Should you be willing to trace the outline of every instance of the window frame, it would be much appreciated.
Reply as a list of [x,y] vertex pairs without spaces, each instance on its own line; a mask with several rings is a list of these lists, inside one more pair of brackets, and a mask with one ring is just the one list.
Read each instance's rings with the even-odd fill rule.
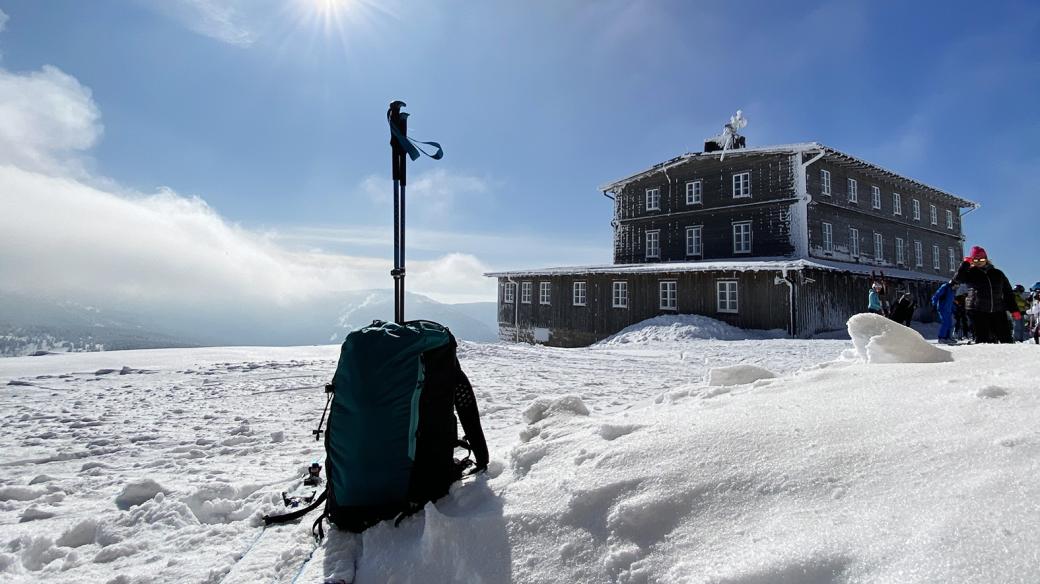
[[703,179],[695,179],[686,182],[686,205],[694,205],[703,204]]
[[532,290],[532,281],[522,281],[521,284],[521,304],[531,304],[533,295]]
[[938,213],[937,206],[933,204],[930,204],[930,219],[932,225],[938,225]]
[[924,267],[923,258],[923,243],[919,240],[914,240],[915,267],[922,268]]
[[[652,230],[646,230],[644,235],[645,253],[645,259],[660,259],[661,255],[660,235],[661,231],[660,229],[656,229]],[[652,255],[650,254],[651,248],[650,244],[652,235],[655,243],[656,254]]]
[[853,178],[847,178],[847,198],[848,202],[853,203],[858,203],[858,183],[857,179]]
[[906,256],[906,249],[905,242],[904,238],[900,237],[895,237],[896,253],[896,264],[903,266],[907,265]]
[[920,211],[920,201],[916,198],[912,200],[912,219],[916,221],[920,221],[921,214]]
[[624,280],[612,282],[612,308],[628,308],[628,282]]
[[587,281],[574,281],[572,284],[572,305],[582,307],[587,306]]
[[503,285],[503,304],[511,304],[515,303],[516,299],[516,283],[512,282],[505,282]]
[[716,282],[716,313],[735,314],[739,314],[739,289],[738,280],[734,279],[718,279]]
[[[686,255],[688,257],[703,257],[703,225],[696,225],[694,226],[687,226],[685,231]],[[691,234],[696,234],[693,240],[696,244],[696,251],[691,251]]]
[[859,232],[858,228],[850,227],[849,230],[849,248],[851,257],[860,257]]
[[882,233],[874,231],[873,233],[874,237],[874,257],[875,261],[879,263],[884,261],[883,247],[884,243],[884,238]]
[[945,210],[946,220],[946,225],[948,230],[954,230],[953,210],[947,209]]
[[820,169],[821,195],[830,197],[832,194],[831,171],[824,169]]
[[957,264],[955,250],[953,247],[948,247],[948,252],[949,272],[955,272],[957,268]]
[[939,249],[939,245],[933,244],[932,248],[933,254],[933,268],[937,271],[941,271],[941,263]]
[[834,249],[833,242],[833,224],[829,222],[821,222],[822,238],[822,248],[825,253],[833,253]]
[[[647,187],[645,190],[645,203],[646,211],[661,211],[661,204],[660,187]],[[654,196],[655,206],[651,206],[651,197]]]
[[[659,280],[659,309],[664,310],[677,311],[677,280],[672,279],[668,280]],[[670,305],[666,304],[668,302],[672,303]]]
[[[752,253],[753,232],[752,225],[752,221],[749,220],[745,221],[738,221],[732,222],[732,233],[733,253],[743,255]],[[738,241],[737,230],[738,226],[744,226],[747,225],[747,250],[739,250],[737,246]]]
[[893,198],[892,197],[893,206],[893,215],[902,216],[902,203],[901,194],[897,192],[892,192]]
[[[732,199],[745,198],[751,198],[752,196],[751,171],[749,170],[733,174],[731,179],[732,193]],[[746,181],[742,179],[746,176]],[[738,185],[738,178],[739,182],[739,188]]]
[[539,305],[551,305],[551,281],[539,281]]
[[872,209],[880,210],[882,208],[881,191],[880,187],[873,185],[871,187],[871,191]]

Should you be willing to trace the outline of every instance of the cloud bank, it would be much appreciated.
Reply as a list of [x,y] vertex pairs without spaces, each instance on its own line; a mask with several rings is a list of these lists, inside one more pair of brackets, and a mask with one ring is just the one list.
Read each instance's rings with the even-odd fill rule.
[[[36,72],[18,73],[0,69],[0,220],[0,290],[113,305],[188,311],[197,308],[243,313],[275,309],[331,296],[340,291],[390,287],[390,258],[295,249],[274,235],[247,229],[225,219],[199,197],[185,197],[166,187],[151,193],[128,192],[89,172],[89,151],[102,136],[101,114],[88,88],[54,66],[46,66]],[[444,302],[493,301],[495,284],[480,275],[487,269],[472,255],[445,253],[437,259],[409,262],[408,289]]]

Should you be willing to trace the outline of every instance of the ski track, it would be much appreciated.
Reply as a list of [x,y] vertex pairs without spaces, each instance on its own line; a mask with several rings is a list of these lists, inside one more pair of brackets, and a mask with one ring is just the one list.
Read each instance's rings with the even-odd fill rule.
[[[312,547],[309,521],[261,530],[261,514],[282,508],[279,492],[295,486],[311,460],[323,457],[323,447],[310,436],[326,400],[322,386],[332,378],[338,346],[291,349],[182,350],[109,352],[102,358],[80,355],[9,359],[0,364],[0,573],[6,582],[74,581],[111,582],[218,582],[289,581],[304,569],[307,581],[318,581],[330,571],[346,582],[352,582],[360,539],[335,531],[304,566]],[[516,442],[524,408],[538,398],[576,395],[595,413],[614,413],[661,401],[675,387],[704,383],[708,368],[739,363],[756,365],[781,374],[836,357],[850,345],[845,341],[702,341],[626,348],[555,349],[541,346],[461,343],[459,356],[475,387],[493,460],[502,460]],[[604,428],[607,440],[623,435],[636,428]],[[116,361],[121,365],[94,369],[77,365]],[[118,497],[141,502],[119,510]]]

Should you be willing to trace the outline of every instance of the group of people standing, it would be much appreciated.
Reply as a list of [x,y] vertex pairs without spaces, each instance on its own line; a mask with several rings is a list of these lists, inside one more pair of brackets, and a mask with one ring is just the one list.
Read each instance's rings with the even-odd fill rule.
[[[1028,293],[1022,284],[1012,287],[1004,273],[993,265],[982,247],[975,246],[964,260],[951,281],[942,285],[931,298],[931,304],[938,313],[941,324],[938,337],[940,342],[953,343],[955,338],[970,338],[975,343],[1009,343],[1027,341],[1027,332],[1040,345],[1040,281]],[[916,306],[910,293],[904,293],[896,303],[886,308],[882,299],[885,285],[875,280],[868,294],[868,311],[886,315],[898,322],[908,325]]]

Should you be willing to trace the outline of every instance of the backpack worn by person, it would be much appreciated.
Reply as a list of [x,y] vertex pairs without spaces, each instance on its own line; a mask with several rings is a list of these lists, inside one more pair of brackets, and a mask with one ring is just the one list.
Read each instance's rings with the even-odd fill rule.
[[[324,493],[309,507],[289,514],[263,517],[266,524],[293,521],[325,502],[325,510],[315,523],[320,538],[323,534],[321,523],[324,518],[340,528],[358,533],[383,520],[404,517],[421,509],[426,503],[447,495],[450,485],[464,476],[486,469],[489,457],[471,384],[459,364],[456,353],[457,341],[445,326],[429,321],[411,321],[401,324],[379,321],[347,335],[333,380],[325,389],[329,392],[328,423],[325,437],[327,485]],[[454,458],[457,446],[469,450],[470,455],[460,460]],[[460,441],[457,428],[460,421],[465,435]],[[319,422],[316,438],[322,434]]]

